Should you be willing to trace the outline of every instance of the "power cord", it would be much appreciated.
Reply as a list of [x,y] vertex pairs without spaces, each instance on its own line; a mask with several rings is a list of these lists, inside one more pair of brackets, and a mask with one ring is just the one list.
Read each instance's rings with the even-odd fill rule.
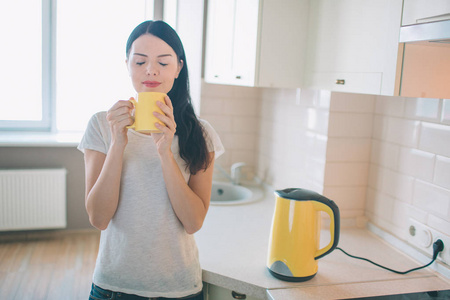
[[405,274],[421,269],[425,268],[432,264],[436,259],[438,255],[444,248],[444,244],[442,240],[438,239],[433,244],[433,258],[431,262],[423,266],[419,267],[406,271],[403,272],[394,270],[383,266],[376,263],[368,259],[352,255],[348,253],[339,247],[335,248],[339,250],[350,257],[357,259],[363,260],[373,264],[379,267],[398,274]]

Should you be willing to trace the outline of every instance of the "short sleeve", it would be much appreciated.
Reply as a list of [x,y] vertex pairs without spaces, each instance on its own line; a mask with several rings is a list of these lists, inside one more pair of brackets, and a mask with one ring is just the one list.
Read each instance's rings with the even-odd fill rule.
[[200,119],[199,121],[200,121],[205,131],[207,147],[209,152],[215,152],[215,159],[222,155],[225,151],[224,147],[221,141],[219,136],[212,126],[205,120]]
[[94,150],[102,153],[106,154],[109,148],[109,144],[110,136],[109,129],[107,125],[106,116],[106,112],[101,112],[92,116],[89,122],[86,130],[84,134],[78,147],[79,150],[84,153],[86,149]]

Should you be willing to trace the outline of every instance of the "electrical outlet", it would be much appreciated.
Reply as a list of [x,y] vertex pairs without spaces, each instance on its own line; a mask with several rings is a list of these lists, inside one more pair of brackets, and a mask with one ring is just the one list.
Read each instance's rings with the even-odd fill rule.
[[443,251],[439,253],[437,260],[439,260],[448,265],[450,265],[450,236],[443,233],[439,231],[429,227],[413,219],[409,219],[408,231],[408,242],[429,254],[431,257],[433,254],[433,244],[436,240],[440,239],[444,242],[444,247]]

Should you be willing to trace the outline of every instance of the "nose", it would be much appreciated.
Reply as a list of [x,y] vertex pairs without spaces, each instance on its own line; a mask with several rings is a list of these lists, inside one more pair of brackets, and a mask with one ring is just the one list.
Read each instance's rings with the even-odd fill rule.
[[146,71],[147,75],[158,75],[159,71],[156,65],[151,63],[150,62],[147,66]]

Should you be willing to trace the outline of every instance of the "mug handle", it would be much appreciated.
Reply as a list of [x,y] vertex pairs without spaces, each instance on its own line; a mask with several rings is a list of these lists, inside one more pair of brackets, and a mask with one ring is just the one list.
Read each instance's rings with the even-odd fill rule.
[[[131,101],[129,102],[133,103],[134,107],[138,106],[137,105],[137,101],[133,98],[131,98],[127,101]],[[136,120],[135,122],[134,120],[134,123],[132,125],[128,126],[125,127],[128,129],[134,129],[135,127]]]
[[325,256],[333,251],[337,246],[339,241],[340,225],[340,217],[339,210],[336,204],[331,200],[325,197],[321,197],[321,199],[313,202],[314,207],[316,211],[322,211],[326,213],[330,216],[330,229],[331,239],[328,245],[322,248],[317,250],[315,255],[315,259],[319,259]]

